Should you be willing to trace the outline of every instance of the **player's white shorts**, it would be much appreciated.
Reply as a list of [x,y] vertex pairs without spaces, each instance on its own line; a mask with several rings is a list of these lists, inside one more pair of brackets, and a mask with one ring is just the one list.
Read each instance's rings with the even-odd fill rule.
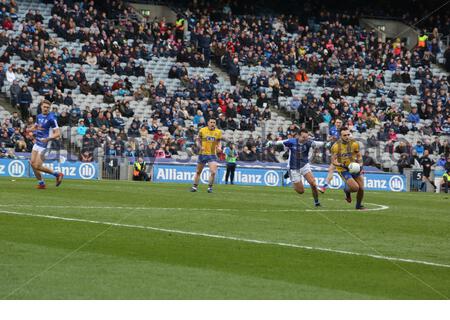
[[312,171],[310,166],[309,163],[307,163],[300,169],[290,169],[289,171],[290,179],[292,183],[297,183],[301,181],[301,177]]
[[47,149],[44,147],[39,146],[36,144],[34,144],[32,150],[33,151],[35,151],[39,153],[40,154],[41,154]]

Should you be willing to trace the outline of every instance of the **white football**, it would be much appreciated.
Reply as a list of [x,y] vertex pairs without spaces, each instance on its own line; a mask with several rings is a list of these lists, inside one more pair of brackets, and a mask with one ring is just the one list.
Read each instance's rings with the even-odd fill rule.
[[360,168],[361,169],[359,164],[355,162],[353,162],[349,164],[348,168],[350,173],[355,174],[360,172]]

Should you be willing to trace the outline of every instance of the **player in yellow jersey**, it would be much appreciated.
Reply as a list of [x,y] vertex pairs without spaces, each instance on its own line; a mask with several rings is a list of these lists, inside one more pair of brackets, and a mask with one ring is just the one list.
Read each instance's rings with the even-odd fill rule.
[[361,210],[365,209],[362,203],[364,195],[364,181],[361,172],[353,174],[348,171],[348,165],[353,162],[359,163],[362,169],[362,157],[359,148],[358,142],[350,138],[350,130],[344,126],[340,131],[340,139],[331,147],[332,163],[336,168],[339,174],[345,183],[344,191],[346,194],[346,198],[347,202],[351,203],[351,193],[357,192],[357,198],[356,209]]
[[197,191],[201,173],[205,165],[208,164],[210,171],[210,175],[208,183],[208,193],[212,193],[212,188],[217,170],[218,165],[217,160],[217,152],[220,152],[221,148],[221,144],[222,134],[221,130],[216,128],[216,120],[211,118],[208,122],[207,127],[200,129],[197,139],[197,144],[200,150],[199,155],[196,173],[194,178],[194,182],[190,192],[195,192]]

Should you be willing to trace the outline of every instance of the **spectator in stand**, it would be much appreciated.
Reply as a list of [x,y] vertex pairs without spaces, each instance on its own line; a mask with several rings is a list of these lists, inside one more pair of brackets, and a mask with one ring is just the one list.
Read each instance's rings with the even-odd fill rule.
[[22,87],[18,97],[19,108],[21,113],[22,119],[27,119],[30,113],[30,106],[32,102],[33,101],[32,96],[27,86],[26,85],[22,86]]
[[19,84],[17,80],[14,80],[10,88],[10,102],[13,107],[15,107],[19,102],[19,95],[22,89]]
[[447,160],[446,156],[443,154],[442,154],[436,163],[437,168],[438,167],[440,167],[444,168],[446,166]]
[[375,167],[379,166],[371,156],[370,156],[368,151],[365,151],[365,152],[362,158],[363,162],[363,166],[371,166]]
[[418,141],[415,147],[414,146],[415,153],[416,151],[417,156],[422,157],[422,156],[424,153],[425,148],[424,147],[421,141]]
[[8,67],[8,68],[6,72],[6,78],[8,82],[12,84],[17,78],[16,73],[14,71],[13,67],[12,66]]
[[228,74],[230,78],[230,84],[233,86],[235,86],[240,75],[240,70],[238,62],[238,58],[234,58],[229,64],[228,69]]
[[404,169],[407,168],[411,168],[411,164],[407,154],[401,154],[401,155],[398,161],[397,160],[397,165],[400,174],[404,174]]

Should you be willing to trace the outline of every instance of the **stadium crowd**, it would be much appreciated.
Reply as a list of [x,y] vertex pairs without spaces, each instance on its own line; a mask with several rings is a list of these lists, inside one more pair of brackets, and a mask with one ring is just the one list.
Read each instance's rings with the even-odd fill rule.
[[[195,137],[198,130],[211,118],[216,118],[219,129],[253,131],[271,118],[271,108],[280,108],[280,98],[289,97],[291,102],[285,108],[296,122],[285,131],[280,127],[276,135],[258,136],[236,140],[241,161],[279,161],[276,150],[264,148],[266,140],[285,139],[301,127],[312,128],[316,138],[325,139],[319,128],[325,123],[330,129],[338,118],[357,133],[364,133],[377,128],[377,135],[368,137],[368,144],[375,148],[381,142],[386,142],[385,152],[406,154],[409,162],[423,154],[421,147],[446,158],[449,152],[448,141],[441,142],[425,140],[414,146],[401,142],[397,136],[415,132],[428,136],[450,136],[449,77],[433,75],[431,67],[441,49],[438,44],[438,28],[434,29],[424,44],[409,51],[400,40],[381,42],[375,33],[360,28],[352,17],[323,11],[311,27],[292,15],[276,16],[234,15],[229,5],[213,11],[209,6],[187,10],[188,38],[184,37],[183,25],[162,20],[139,22],[131,18],[132,10],[119,1],[107,1],[102,4],[87,0],[77,3],[66,0],[55,1],[48,22],[39,11],[28,11],[23,21],[18,19],[17,13],[20,8],[14,1],[2,0],[0,22],[4,30],[0,34],[0,42],[5,48],[0,58],[0,85],[9,84],[10,102],[18,111],[2,122],[0,140],[2,148],[12,148],[17,152],[30,152],[33,143],[31,107],[34,101],[30,89],[52,102],[60,127],[76,127],[76,136],[71,139],[79,149],[81,161],[92,161],[95,149],[101,148],[106,156],[114,156],[170,158],[182,152],[196,153]],[[167,74],[167,79],[180,79],[178,88],[170,93],[163,80],[155,83],[152,73],[145,70],[145,63],[162,57],[176,58],[176,62]],[[228,73],[234,89],[230,91],[217,90],[216,86],[221,80],[216,74],[208,77],[189,74],[187,67],[208,67],[211,62],[222,66]],[[82,110],[73,100],[74,90],[83,95],[102,95],[107,108],[92,105]],[[112,82],[87,77],[83,64],[123,77]],[[132,101],[146,101],[152,115],[144,119],[136,115],[132,106]],[[389,82],[406,84],[405,95],[399,97],[397,92],[386,87],[386,72],[392,72]],[[294,95],[295,88],[304,83],[310,83],[322,91],[309,91],[303,96]],[[265,70],[240,80],[241,69],[261,65]],[[33,63],[28,68],[10,63],[12,55]],[[69,50],[65,44],[76,41],[83,44],[81,51]],[[130,77],[145,77],[144,83],[131,82]],[[68,63],[78,67],[74,73],[67,70]],[[49,33],[53,33],[66,41],[61,43]],[[324,158],[317,154],[313,156],[319,163]],[[356,70],[369,69],[368,75]],[[378,99],[367,97],[372,92]],[[411,67],[418,70],[411,76]],[[412,103],[411,96],[420,98]],[[133,119],[128,127],[126,119]],[[15,35],[5,30],[16,30]]]

